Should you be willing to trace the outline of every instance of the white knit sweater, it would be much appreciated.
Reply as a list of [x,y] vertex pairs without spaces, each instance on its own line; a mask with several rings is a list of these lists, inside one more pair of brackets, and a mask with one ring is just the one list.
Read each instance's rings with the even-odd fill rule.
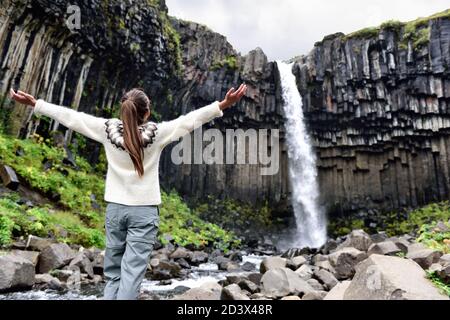
[[111,119],[100,118],[68,108],[48,103],[42,100],[38,100],[34,108],[34,113],[38,115],[44,115],[54,119],[63,125],[87,137],[103,144],[108,162],[108,167],[104,197],[105,201],[134,206],[141,205],[159,205],[161,201],[159,178],[159,160],[163,148],[170,143],[177,140],[200,126],[223,114],[218,101],[170,121],[162,122],[158,124],[151,122],[139,126],[144,142],[144,175],[139,178],[129,155],[123,146],[122,125],[121,120],[115,118]]

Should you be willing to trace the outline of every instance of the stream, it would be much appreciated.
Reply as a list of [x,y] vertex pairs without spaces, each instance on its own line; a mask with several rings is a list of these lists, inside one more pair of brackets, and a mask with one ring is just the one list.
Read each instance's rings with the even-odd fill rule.
[[[171,279],[171,284],[165,285],[160,285],[161,281],[157,280],[144,279],[141,288],[141,292],[149,295],[154,299],[170,299],[175,295],[180,294],[191,288],[198,287],[207,282],[216,282],[226,279],[226,276],[232,274],[246,274],[258,272],[261,261],[267,256],[248,255],[243,257],[241,265],[247,262],[250,262],[256,265],[256,269],[249,272],[242,271],[236,272],[230,272],[219,270],[217,264],[213,263],[209,263],[201,264],[197,267],[192,267],[191,271],[185,279]],[[0,294],[0,300],[102,300],[104,283],[100,283],[96,285],[90,284],[82,285],[80,290],[60,292],[52,290],[31,290],[20,292],[16,292]]]

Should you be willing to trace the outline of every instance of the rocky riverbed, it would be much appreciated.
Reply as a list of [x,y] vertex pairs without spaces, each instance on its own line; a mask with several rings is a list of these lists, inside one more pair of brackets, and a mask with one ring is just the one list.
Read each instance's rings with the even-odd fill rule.
[[[450,281],[450,255],[425,247],[410,236],[389,237],[383,233],[369,235],[361,230],[355,230],[346,236],[330,240],[319,249],[295,248],[279,253],[275,247],[268,245],[237,251],[222,252],[218,250],[193,251],[170,244],[154,248],[145,279],[142,285],[140,299],[145,300],[166,299],[189,300],[264,300],[271,299],[294,300],[393,299],[450,299],[426,277],[425,269],[435,271],[443,281]],[[84,299],[88,300],[101,299],[104,282],[102,274],[104,252],[95,248],[72,247],[46,239],[30,236],[26,242],[16,242],[11,251],[3,252],[0,259],[0,299]]]

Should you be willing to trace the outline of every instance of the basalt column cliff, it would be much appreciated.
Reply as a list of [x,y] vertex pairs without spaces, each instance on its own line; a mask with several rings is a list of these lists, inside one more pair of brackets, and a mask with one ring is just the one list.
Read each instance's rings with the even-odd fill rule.
[[430,19],[421,19],[405,24],[394,22],[385,23],[379,28],[367,29],[349,35],[337,34],[327,37],[315,46],[308,56],[295,58],[294,71],[303,100],[304,110],[317,152],[322,200],[332,215],[370,209],[390,210],[403,207],[412,207],[426,203],[450,198],[450,21],[448,11]]

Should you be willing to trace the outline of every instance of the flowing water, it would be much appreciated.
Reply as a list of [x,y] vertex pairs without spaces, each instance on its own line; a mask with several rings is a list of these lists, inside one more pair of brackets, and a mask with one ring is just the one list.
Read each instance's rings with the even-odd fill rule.
[[319,194],[318,177],[316,163],[316,158],[305,125],[302,106],[302,99],[296,84],[296,79],[292,71],[293,63],[289,64],[277,60],[277,64],[280,74],[286,121],[286,137],[288,150],[289,168],[289,172],[292,188],[292,203],[295,215],[296,223],[296,229],[293,234],[289,234],[279,246],[292,247],[305,247],[316,248],[322,246],[326,241],[326,219],[324,211],[319,205]]
[[[193,268],[187,278],[183,279],[171,279],[171,283],[166,285],[161,285],[160,281],[156,281],[148,279],[144,280],[141,286],[141,293],[146,293],[151,295],[157,299],[170,299],[175,295],[183,292],[190,288],[198,287],[205,283],[212,282],[217,282],[226,279],[227,275],[231,274],[225,271],[220,271],[216,263],[206,263]],[[102,298],[103,293],[104,283],[96,285],[82,285],[81,289],[63,292],[59,292],[52,290],[33,290],[0,294],[0,300],[97,300]],[[232,274],[245,274],[255,272],[259,272],[259,267],[261,262],[265,256],[249,255],[243,257],[241,265],[248,261],[256,265],[256,269],[251,272],[233,272]]]

